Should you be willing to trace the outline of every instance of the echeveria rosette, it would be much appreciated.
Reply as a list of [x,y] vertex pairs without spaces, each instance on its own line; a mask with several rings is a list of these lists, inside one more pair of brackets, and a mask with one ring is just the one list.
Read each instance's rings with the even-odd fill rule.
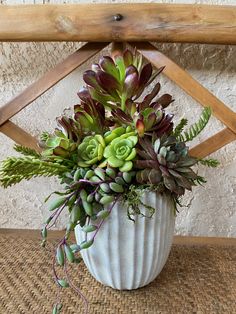
[[189,156],[188,152],[188,148],[183,142],[179,142],[174,136],[169,136],[165,135],[161,138],[157,138],[153,144],[148,138],[139,138],[139,146],[137,149],[138,158],[135,162],[136,169],[141,169],[136,172],[136,179],[139,184],[163,184],[166,189],[179,196],[184,195],[185,189],[190,190],[195,184],[195,180],[198,180],[198,175],[190,168],[197,163],[197,159]]
[[110,166],[114,168],[118,168],[122,172],[126,172],[130,171],[133,167],[133,161],[136,156],[136,149],[135,147],[138,141],[138,138],[135,132],[130,132],[122,135],[112,140],[110,144],[105,148],[104,152],[104,156],[106,159],[106,163]]
[[97,134],[93,136],[88,136],[84,138],[83,142],[78,146],[78,155],[79,159],[78,166],[83,167],[89,167],[94,164],[95,164],[103,158],[103,154],[105,146],[105,142],[103,137],[101,135]]
[[57,156],[63,158],[69,158],[71,155],[76,149],[76,143],[72,140],[68,139],[66,135],[62,132],[60,130],[56,130],[53,135],[49,135],[45,142],[43,143],[43,147],[44,149],[42,153],[42,156],[47,157],[53,156]]

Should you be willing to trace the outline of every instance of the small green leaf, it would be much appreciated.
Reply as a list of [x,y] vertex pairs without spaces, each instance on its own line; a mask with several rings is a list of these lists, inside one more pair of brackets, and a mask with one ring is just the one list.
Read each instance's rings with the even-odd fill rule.
[[90,193],[87,198],[87,202],[90,203],[92,203],[94,199],[94,193]]
[[86,233],[94,232],[97,228],[97,226],[93,225],[87,225],[83,227],[82,230]]
[[106,173],[110,178],[114,179],[116,176],[116,171],[115,173],[114,169],[110,168],[108,168],[106,169]]
[[132,179],[132,177],[130,173],[128,172],[123,172],[122,177],[123,175],[123,177],[126,182],[126,183],[130,183]]
[[127,172],[131,170],[133,166],[133,165],[132,161],[126,161],[123,165],[123,166],[118,169],[122,172]]
[[111,189],[112,190],[117,193],[121,193],[125,191],[124,190],[123,186],[114,182],[111,182],[109,185],[109,186]]
[[100,168],[96,168],[94,171],[94,172],[96,175],[97,176],[102,180],[105,180],[105,175],[104,170],[103,170]]
[[74,254],[70,247],[69,246],[65,244],[64,247],[65,253],[67,258],[69,262],[73,263],[74,261]]
[[126,183],[122,177],[116,177],[115,180],[116,183],[120,185],[125,185]]
[[81,206],[75,205],[74,205],[71,211],[70,215],[70,219],[72,223],[76,223],[79,219],[80,220],[82,212],[82,210]]
[[100,203],[103,205],[106,205],[112,203],[114,200],[114,196],[110,195],[106,195],[108,196],[104,196],[100,199]]
[[73,177],[75,182],[77,182],[80,178],[80,168],[79,168],[75,171],[74,176],[75,177]]
[[74,254],[75,253],[76,253],[80,251],[80,246],[76,244],[72,244],[71,246],[70,244],[70,247]]
[[97,213],[97,218],[99,218],[104,219],[108,217],[110,213],[108,210],[101,210],[101,211]]
[[64,254],[63,250],[61,246],[58,246],[56,255],[57,261],[60,266],[64,266]]
[[94,171],[92,170],[88,170],[86,173],[85,177],[83,178],[88,179],[89,179],[94,175]]
[[69,285],[67,281],[63,279],[59,279],[58,281],[57,279],[58,284],[62,287],[64,288],[69,287]]
[[106,183],[102,183],[100,186],[100,188],[103,192],[108,193],[110,192],[110,188],[108,184]]
[[88,203],[87,200],[82,200],[83,207],[87,215],[91,216],[93,215],[93,211],[91,203]]
[[44,227],[41,232],[42,238],[45,239],[47,238],[47,229],[48,228]]
[[80,196],[82,200],[87,200],[87,193],[83,188],[80,192]]
[[101,182],[101,179],[97,176],[92,176],[90,179],[91,182]]
[[48,206],[49,211],[52,211],[56,209],[57,208],[58,208],[64,204],[67,198],[65,197],[59,197],[61,198],[57,198],[50,202],[50,204]]
[[92,239],[88,241],[84,241],[80,244],[80,248],[82,249],[86,249],[90,247],[91,245],[92,247],[93,241],[94,243],[93,239]]

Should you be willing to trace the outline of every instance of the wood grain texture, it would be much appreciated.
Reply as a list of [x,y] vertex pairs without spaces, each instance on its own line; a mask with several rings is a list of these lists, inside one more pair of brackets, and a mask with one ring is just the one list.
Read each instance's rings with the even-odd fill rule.
[[236,134],[229,129],[227,128],[226,128],[214,135],[209,138],[201,143],[190,149],[190,155],[197,158],[203,158],[209,155],[235,140],[236,140]]
[[37,151],[41,151],[40,147],[38,146],[38,142],[36,138],[32,136],[21,128],[12,122],[11,121],[7,121],[2,125],[0,127],[0,132],[1,132],[10,138],[18,144],[22,145],[23,146],[29,147],[36,150]]
[[1,125],[40,96],[69,74],[74,70],[85,62],[105,47],[109,43],[87,43],[77,51],[68,57],[63,61],[57,65],[51,70],[45,74],[37,81],[32,84],[21,93],[12,100],[0,108],[0,125]]
[[35,5],[13,6],[1,6],[0,11],[0,40],[3,41],[145,41],[168,42],[186,42],[224,44],[236,44],[236,6],[197,5],[179,4],[123,4],[86,4],[64,5]]
[[[174,239],[174,244],[181,245],[214,245],[218,246],[219,245],[223,245],[236,246],[236,238],[232,238],[212,237],[207,237],[185,236],[175,236]],[[40,230],[20,229],[10,229],[0,228],[0,235],[2,235],[10,237],[34,239],[41,239],[41,234]],[[64,235],[64,231],[52,230],[51,230],[48,235],[49,239],[55,240],[56,239],[61,239]],[[72,236],[72,240],[76,240],[73,234]]]
[[235,133],[236,133],[236,113],[234,112],[208,90],[204,87],[197,81],[188,73],[169,58],[162,53],[157,50],[152,44],[148,43],[141,43],[137,42],[131,44],[136,47],[140,53],[155,66],[158,68],[162,66],[165,66],[163,73],[170,79],[174,82],[188,94],[200,104],[205,107],[211,107],[214,115],[219,120]]

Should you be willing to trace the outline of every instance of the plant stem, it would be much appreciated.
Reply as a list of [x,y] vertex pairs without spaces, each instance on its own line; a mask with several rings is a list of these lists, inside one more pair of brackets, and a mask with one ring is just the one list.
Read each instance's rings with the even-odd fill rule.
[[[92,238],[91,239],[93,242],[98,232],[106,219],[107,218],[103,219],[102,219],[97,228]],[[120,196],[116,198],[114,202],[113,202],[108,210],[109,214],[109,216],[114,206],[117,202],[118,201]]]
[[88,312],[88,301],[87,299],[83,294],[74,284],[71,280],[69,275],[67,267],[67,262],[65,257],[64,272],[66,277],[69,285],[73,290],[79,294],[83,301],[85,305],[85,314],[89,313]]

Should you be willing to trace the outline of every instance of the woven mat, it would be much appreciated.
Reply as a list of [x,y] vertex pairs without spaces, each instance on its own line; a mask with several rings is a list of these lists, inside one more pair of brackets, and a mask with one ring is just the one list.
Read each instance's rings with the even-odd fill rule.
[[[133,313],[140,314],[175,314],[184,313],[209,314],[213,313],[236,314],[236,246],[192,246],[174,245],[167,263],[164,269],[157,279],[146,287],[134,291],[126,292],[117,291],[103,286],[93,279],[83,265],[74,266],[70,271],[75,283],[79,285],[82,291],[89,301],[89,314],[129,314]],[[52,313],[51,305],[54,301],[57,290],[51,277],[51,264],[50,253],[41,248],[37,239],[30,240],[0,235],[0,314],[47,313]],[[63,314],[84,314],[84,308],[81,300],[71,289],[64,289],[63,299]]]

